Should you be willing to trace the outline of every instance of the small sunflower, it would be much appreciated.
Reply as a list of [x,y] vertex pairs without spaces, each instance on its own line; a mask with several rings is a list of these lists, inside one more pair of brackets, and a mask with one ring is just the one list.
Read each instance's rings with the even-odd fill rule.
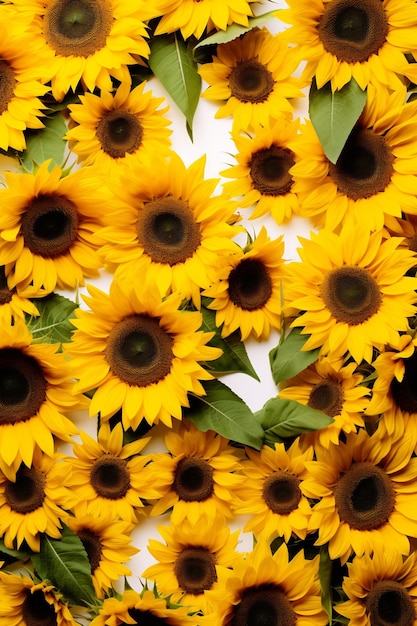
[[247,448],[246,452],[248,459],[242,461],[242,468],[245,480],[238,492],[243,503],[236,506],[236,514],[246,514],[250,516],[244,527],[244,532],[253,532],[257,539],[262,537],[269,541],[279,536],[284,538],[287,543],[293,534],[302,539],[306,538],[311,509],[308,501],[300,489],[301,482],[306,476],[305,461],[312,460],[313,456],[313,448],[302,451],[299,445],[299,441],[295,440],[287,450],[283,443],[275,444],[275,449],[265,446],[258,452]]
[[70,144],[72,152],[78,155],[78,161],[86,165],[95,164],[105,175],[110,174],[115,166],[148,162],[156,152],[160,154],[168,153],[171,145],[170,137],[171,131],[166,127],[171,123],[164,115],[168,108],[158,109],[165,99],[153,97],[151,91],[144,91],[145,81],[131,91],[129,83],[123,81],[114,94],[102,91],[100,96],[88,93],[80,97],[81,104],[69,104],[71,120],[76,124],[67,132],[66,137]]
[[17,319],[24,321],[26,315],[35,317],[39,316],[39,312],[34,303],[29,299],[21,295],[18,289],[14,288],[10,289],[7,283],[6,270],[5,266],[0,266],[0,327],[7,326],[12,326]]
[[316,546],[327,543],[331,559],[340,558],[343,563],[354,553],[359,556],[379,551],[383,553],[386,546],[394,546],[403,555],[410,554],[410,543],[408,537],[417,537],[417,516],[414,500],[417,489],[417,458],[411,458],[414,448],[412,437],[405,435],[399,440],[379,436],[377,432],[371,436],[363,429],[356,433],[349,433],[346,437],[346,442],[341,442],[337,445],[331,444],[328,449],[316,447],[316,460],[305,463],[309,474],[303,483],[303,491],[308,497],[319,500],[313,507],[310,528],[319,532]]
[[303,246],[299,251],[301,260],[290,264],[287,269],[289,276],[286,285],[286,297],[292,308],[300,312],[292,322],[293,327],[302,327],[301,333],[311,335],[303,346],[305,350],[321,347],[321,355],[330,352],[334,357],[342,356],[347,350],[358,364],[363,360],[372,363],[374,347],[381,348],[387,344],[397,347],[400,339],[399,332],[407,329],[407,318],[415,314],[417,279],[404,274],[415,264],[415,254],[409,250],[399,248],[402,238],[394,237],[383,240],[382,231],[371,233],[361,223],[360,230],[353,220],[345,222],[339,235],[324,229],[317,233],[311,232],[311,239],[299,238]]
[[211,100],[224,102],[215,114],[215,118],[233,117],[235,130],[251,130],[257,123],[267,128],[274,121],[284,116],[290,118],[293,110],[292,100],[303,96],[301,89],[305,84],[293,75],[300,61],[298,55],[285,42],[280,34],[273,35],[264,27],[263,29],[253,29],[241,37],[217,46],[217,53],[212,62],[202,65],[199,69],[199,73],[210,86],[203,92],[203,96]]
[[236,503],[236,489],[243,479],[239,472],[241,465],[234,448],[229,445],[228,441],[213,431],[202,432],[190,423],[179,428],[179,432],[169,431],[164,438],[168,453],[154,454],[151,472],[154,478],[163,478],[166,486],[165,493],[152,508],[151,515],[155,516],[164,513],[172,507],[170,519],[173,524],[180,525],[185,518],[196,524],[199,518],[205,515],[212,520],[219,512],[229,519],[233,518],[233,510]]
[[113,280],[107,294],[91,284],[88,288],[90,295],[84,298],[90,311],[76,310],[77,318],[73,322],[77,329],[73,334],[71,343],[67,347],[67,352],[72,358],[70,365],[75,376],[79,379],[75,386],[75,391],[84,392],[96,388],[90,407],[90,415],[100,414],[105,422],[121,408],[123,427],[136,429],[143,418],[150,424],[160,421],[171,427],[173,417],[182,420],[182,407],[189,406],[188,393],[205,396],[205,391],[200,381],[212,379],[212,375],[203,367],[204,361],[219,358],[222,350],[206,345],[213,335],[200,330],[202,319],[201,312],[180,311],[182,299],[181,294],[172,294],[162,301],[157,292],[126,285],[122,286]]
[[416,40],[414,36],[414,29],[417,22],[417,8],[413,0],[287,0],[288,9],[279,13],[280,19],[290,24],[286,32],[289,42],[296,45],[303,59],[307,61],[304,76],[308,81],[315,75],[319,89],[330,80],[333,91],[340,89],[353,78],[364,91],[370,83],[378,86],[382,84],[393,89],[401,88],[403,75],[408,64],[405,57],[405,53],[416,53]]
[[279,329],[281,324],[282,281],[287,277],[283,259],[284,243],[282,235],[274,240],[270,240],[264,225],[255,239],[246,248],[241,250],[230,259],[229,265],[218,272],[218,280],[202,293],[213,300],[206,307],[216,311],[216,325],[222,328],[221,333],[224,338],[239,329],[242,341],[244,341],[251,335],[258,340],[263,340],[268,338],[272,329]]

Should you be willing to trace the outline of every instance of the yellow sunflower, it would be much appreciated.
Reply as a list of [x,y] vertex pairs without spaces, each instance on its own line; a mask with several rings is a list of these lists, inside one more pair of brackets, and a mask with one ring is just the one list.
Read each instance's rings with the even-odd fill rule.
[[33,626],[40,623],[53,626],[77,626],[78,622],[74,619],[62,594],[47,581],[37,582],[28,577],[0,571],[0,624],[7,626]]
[[109,422],[104,422],[99,430],[97,441],[84,432],[80,433],[81,443],[73,443],[74,456],[68,456],[64,461],[69,473],[67,484],[78,501],[73,510],[77,517],[89,513],[96,517],[100,517],[106,512],[110,512],[113,520],[120,519],[135,524],[144,506],[143,500],[159,498],[161,494],[160,489],[163,485],[162,479],[148,468],[151,456],[139,454],[151,439],[145,438],[123,445],[123,430],[120,422],[111,431]]
[[112,588],[113,584],[122,576],[129,576],[132,572],[125,564],[130,558],[138,552],[137,548],[131,545],[131,533],[134,528],[132,524],[122,520],[115,520],[110,512],[103,512],[99,516],[90,514],[82,515],[77,514],[77,517],[67,517],[64,522],[80,539],[86,551],[90,564],[93,583],[97,597],[102,598]]
[[5,266],[0,266],[0,327],[3,327],[3,325],[10,326],[14,324],[15,318],[24,321],[26,315],[33,316],[39,316],[39,312],[34,303],[29,299],[19,294],[19,290],[15,288],[9,289],[7,282],[6,271]]
[[30,20],[30,31],[33,42],[44,49],[46,59],[43,61],[46,80],[51,80],[53,98],[60,101],[71,88],[74,92],[80,80],[89,91],[93,91],[95,87],[108,91],[112,88],[111,76],[122,82],[131,80],[127,66],[138,62],[138,56],[148,58],[149,48],[147,41],[146,21],[155,16],[155,12],[150,4],[139,0],[133,4],[127,0],[11,0],[20,20],[20,15]]
[[417,553],[415,552],[404,560],[398,552],[391,546],[386,545],[383,550],[377,551],[371,556],[355,557],[352,562],[347,564],[348,574],[343,581],[343,589],[349,600],[334,606],[337,612],[349,619],[349,626],[371,626],[371,624],[402,624],[409,626],[415,626],[417,618]]
[[245,249],[240,249],[239,253],[234,255],[229,264],[218,271],[218,279],[207,289],[202,292],[212,300],[206,307],[216,311],[216,325],[221,328],[221,333],[224,338],[239,329],[243,342],[251,335],[258,340],[264,340],[268,338],[272,329],[279,329],[281,324],[282,281],[285,280],[286,274],[283,257],[284,243],[282,235],[274,240],[270,240],[264,225],[258,235]]
[[296,310],[300,314],[291,322],[293,327],[302,327],[301,333],[311,335],[302,348],[308,350],[321,347],[321,354],[330,353],[332,357],[341,356],[348,351],[358,364],[363,360],[371,364],[373,357],[373,347],[380,348],[387,344],[397,347],[400,340],[399,332],[407,329],[407,318],[415,314],[417,278],[404,275],[415,263],[415,253],[399,247],[402,238],[395,237],[383,240],[382,231],[370,233],[361,222],[359,227],[352,219],[345,222],[339,235],[323,228],[319,233],[312,232],[310,239],[299,237],[302,247],[299,251],[301,260],[290,264],[287,269],[289,276],[286,286],[287,302],[291,303],[288,311]]
[[245,134],[232,131],[232,138],[238,151],[236,158],[237,164],[221,172],[222,176],[235,180],[223,183],[223,190],[225,194],[233,198],[239,198],[240,207],[255,207],[249,219],[255,219],[269,213],[275,220],[279,224],[289,220],[293,214],[298,212],[299,206],[298,198],[293,189],[293,179],[289,170],[295,163],[295,156],[290,147],[297,135],[299,127],[299,120],[289,121],[284,118],[267,127],[256,125],[252,135]]
[[397,440],[387,437],[380,437],[377,432],[370,436],[362,429],[357,433],[349,433],[346,437],[346,442],[341,442],[337,445],[331,444],[328,449],[316,447],[316,460],[305,463],[310,476],[303,481],[303,491],[308,497],[320,500],[314,505],[310,523],[310,530],[319,530],[316,545],[323,545],[327,543],[331,559],[340,558],[343,564],[353,553],[359,556],[375,551],[383,553],[386,546],[394,546],[403,555],[410,554],[410,543],[408,537],[417,537],[417,513],[414,502],[417,491],[417,458],[412,458],[413,440],[408,434]]
[[152,480],[162,478],[165,484],[165,492],[152,509],[151,515],[155,516],[164,513],[172,507],[170,519],[173,524],[180,525],[186,517],[194,524],[204,515],[211,519],[220,513],[230,520],[237,502],[236,489],[243,479],[239,472],[241,465],[235,449],[230,446],[228,441],[213,431],[201,432],[191,423],[182,423],[178,432],[170,431],[165,435],[165,444],[169,452],[153,454],[153,462],[151,466]]
[[92,285],[88,287],[90,295],[83,298],[91,310],[87,311],[79,310],[73,323],[77,328],[66,351],[72,358],[71,364],[74,375],[79,379],[75,386],[75,391],[83,392],[97,388],[90,406],[90,415],[100,414],[105,422],[121,408],[123,427],[136,429],[143,418],[150,424],[160,421],[171,427],[172,417],[181,420],[183,406],[189,406],[188,393],[205,396],[205,391],[200,381],[212,379],[212,375],[202,366],[204,361],[219,358],[222,350],[206,345],[214,334],[200,331],[202,317],[200,312],[180,311],[182,299],[180,294],[173,294],[162,301],[158,293],[112,281],[108,294]]
[[298,195],[300,203],[300,215],[312,219],[316,226],[324,226],[331,230],[336,230],[348,216],[354,216],[364,227],[379,231],[384,225],[385,216],[400,218],[403,212],[417,215],[417,178],[413,164],[417,156],[417,101],[404,104],[405,90],[390,94],[384,90],[370,86],[364,110],[349,137],[336,163],[331,163],[327,158],[311,123],[307,121],[292,146],[298,162],[289,170],[294,181],[293,189]]
[[67,132],[66,137],[73,152],[78,155],[78,161],[86,165],[95,164],[105,176],[110,174],[114,167],[121,165],[132,165],[144,162],[149,163],[156,151],[160,154],[168,153],[171,145],[170,136],[172,131],[166,127],[171,123],[164,115],[168,108],[158,109],[165,99],[153,97],[151,91],[144,91],[145,81],[131,91],[129,83],[123,81],[114,94],[102,91],[100,96],[87,93],[80,97],[81,104],[69,104],[70,119],[76,124]]
[[290,118],[293,110],[292,100],[303,96],[301,89],[306,84],[293,75],[301,59],[292,48],[288,47],[281,34],[272,35],[266,28],[250,30],[241,37],[217,46],[217,53],[212,62],[200,66],[199,72],[203,79],[210,86],[201,94],[210,100],[225,102],[215,114],[215,118],[233,117],[235,130],[250,130],[257,124],[267,127],[274,121],[284,116]]
[[417,8],[413,0],[287,0],[288,9],[279,13],[280,19],[290,24],[286,32],[287,39],[295,45],[303,59],[307,61],[304,76],[308,81],[315,75],[319,89],[330,80],[333,91],[340,89],[354,77],[363,90],[370,84],[386,86],[395,89],[402,86],[401,79],[408,65],[404,53],[415,53],[417,46],[414,29],[417,22]]
[[236,205],[220,196],[213,196],[218,181],[212,179],[204,180],[205,157],[200,158],[187,168],[179,157],[174,152],[169,160],[159,158],[155,155],[152,162],[123,177],[119,186],[113,184],[113,189],[119,200],[123,198],[123,205],[113,210],[109,207],[105,217],[107,226],[98,232],[107,243],[101,249],[105,262],[118,265],[116,274],[129,284],[143,282],[149,291],[158,289],[163,296],[172,291],[180,291],[186,299],[193,298],[198,309],[200,304],[200,290],[210,285],[216,277],[219,267],[226,263],[229,256],[237,251],[239,246],[231,238],[242,229],[231,224],[236,218],[234,213]]
[[369,403],[369,388],[361,384],[365,378],[356,371],[358,365],[354,362],[344,363],[341,359],[337,362],[331,362],[325,358],[321,358],[293,378],[285,381],[285,387],[279,391],[279,398],[294,400],[323,412],[334,419],[333,423],[322,429],[300,435],[300,442],[303,447],[319,443],[327,449],[331,443],[337,444],[341,433],[347,434],[365,425],[362,415]]
[[5,172],[7,187],[0,190],[0,263],[5,265],[9,289],[18,286],[24,295],[38,297],[52,292],[55,288],[74,289],[84,284],[84,278],[97,277],[102,264],[97,252],[98,243],[94,243],[94,233],[101,224],[100,215],[103,206],[116,201],[108,188],[102,184],[102,178],[87,169],[81,169],[64,176],[60,167],[56,166],[48,172],[49,161],[45,161],[35,174]]

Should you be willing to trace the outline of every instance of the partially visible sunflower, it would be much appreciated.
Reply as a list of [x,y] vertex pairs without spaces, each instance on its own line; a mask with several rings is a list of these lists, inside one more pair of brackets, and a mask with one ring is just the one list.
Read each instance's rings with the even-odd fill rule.
[[224,338],[239,329],[242,341],[244,341],[251,335],[258,340],[268,339],[272,329],[279,329],[281,324],[282,283],[286,280],[286,270],[283,257],[284,243],[282,235],[274,240],[270,240],[264,225],[254,240],[244,249],[240,249],[239,253],[235,254],[228,265],[218,271],[218,278],[209,288],[204,290],[203,294],[213,300],[207,304],[207,308],[216,310],[216,326],[221,327],[221,333]]
[[30,299],[20,295],[20,291],[15,288],[9,289],[7,282],[6,271],[5,266],[0,266],[0,328],[4,325],[10,326],[14,324],[14,321],[18,319],[24,322],[26,314],[27,315],[35,317],[39,316],[39,312],[34,303]]
[[232,116],[235,130],[250,130],[257,124],[267,127],[275,120],[282,116],[291,117],[293,110],[292,100],[303,96],[301,89],[306,85],[293,75],[301,60],[293,48],[288,47],[281,33],[273,35],[266,28],[250,30],[241,37],[217,46],[217,51],[212,62],[200,66],[199,73],[210,86],[201,94],[210,100],[224,102],[215,114],[216,118]]

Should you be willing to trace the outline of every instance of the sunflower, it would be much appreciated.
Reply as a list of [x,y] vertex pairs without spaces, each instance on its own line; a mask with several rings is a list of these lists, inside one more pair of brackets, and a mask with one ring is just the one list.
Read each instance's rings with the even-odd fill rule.
[[25,542],[35,553],[40,551],[40,534],[43,533],[53,538],[57,539],[61,537],[60,529],[62,520],[67,514],[65,510],[70,508],[74,503],[74,498],[66,483],[67,474],[63,464],[59,462],[61,455],[48,456],[36,449],[33,458],[32,466],[28,467],[22,464],[18,470],[13,481],[0,472],[0,534],[3,538],[5,546],[10,549],[19,548]]
[[125,564],[130,558],[138,552],[137,548],[131,545],[131,532],[135,526],[123,520],[115,520],[109,512],[102,511],[99,516],[91,514],[79,515],[75,517],[66,517],[65,522],[68,526],[80,539],[86,551],[90,564],[93,583],[97,597],[102,598],[112,587],[113,583],[123,576],[131,575],[131,571]]
[[169,453],[154,454],[151,469],[154,479],[163,478],[165,485],[165,493],[152,508],[151,515],[155,516],[164,513],[172,507],[170,519],[173,524],[179,525],[187,518],[194,524],[204,515],[211,519],[221,512],[227,519],[233,518],[233,510],[236,504],[236,489],[243,479],[239,472],[241,465],[235,449],[230,446],[228,440],[213,431],[201,432],[191,423],[182,423],[178,432],[170,431],[165,435],[165,444]]
[[206,307],[216,311],[216,325],[221,328],[221,333],[224,338],[239,329],[242,341],[244,341],[251,335],[258,340],[264,340],[268,338],[272,329],[279,329],[281,325],[281,318],[282,282],[286,276],[283,257],[284,247],[283,236],[271,241],[263,225],[258,235],[247,247],[230,259],[230,264],[218,272],[218,280],[207,289],[202,292],[212,300]]
[[349,433],[346,437],[346,442],[341,442],[337,445],[331,444],[328,449],[316,447],[316,460],[305,463],[309,474],[303,484],[303,490],[307,497],[320,500],[313,507],[310,530],[318,530],[317,546],[327,543],[331,560],[340,558],[343,564],[354,553],[359,556],[379,551],[383,553],[386,546],[395,546],[401,554],[406,555],[410,552],[409,536],[417,538],[417,514],[414,504],[414,498],[417,493],[417,458],[412,458],[414,443],[411,436],[405,435],[399,440],[378,436],[378,431],[371,436],[362,428],[358,433]]
[[316,226],[324,226],[331,230],[336,230],[348,216],[354,216],[364,227],[379,231],[384,225],[385,216],[400,218],[403,212],[417,215],[417,178],[413,164],[417,156],[416,122],[417,101],[404,104],[405,90],[390,94],[382,89],[378,90],[370,85],[365,107],[335,164],[328,160],[310,121],[305,122],[298,137],[292,144],[292,148],[297,157],[297,162],[289,171],[294,180],[293,191],[298,194],[301,216],[311,218]]
[[280,19],[291,25],[285,32],[289,42],[295,45],[303,59],[307,62],[303,75],[308,80],[315,76],[319,88],[330,80],[333,91],[340,89],[353,78],[364,91],[369,84],[382,85],[395,89],[402,87],[402,78],[408,65],[405,53],[416,53],[416,43],[414,30],[417,19],[417,8],[413,0],[287,0],[288,9],[279,13]]
[[0,624],[7,626],[33,626],[38,623],[47,626],[74,626],[78,624],[74,619],[62,594],[47,581],[38,582],[28,577],[0,571]]
[[123,206],[114,210],[109,209],[105,217],[108,225],[98,233],[106,242],[101,251],[106,262],[118,265],[116,274],[129,284],[143,282],[148,290],[158,289],[163,297],[170,291],[180,291],[185,299],[193,298],[198,309],[200,304],[200,289],[207,287],[216,278],[219,267],[227,264],[229,256],[239,249],[231,238],[242,229],[231,224],[236,218],[234,213],[236,205],[220,196],[213,196],[217,183],[214,179],[204,180],[205,157],[200,158],[187,168],[179,157],[174,152],[168,160],[159,158],[155,155],[152,162],[123,177],[120,185],[113,184],[113,188],[118,198],[123,198]]
[[304,96],[301,88],[306,85],[293,75],[300,61],[298,55],[284,41],[281,33],[273,35],[266,28],[250,30],[241,37],[217,46],[217,53],[212,62],[200,66],[199,73],[210,86],[201,94],[210,100],[225,102],[215,114],[215,118],[233,117],[235,130],[251,130],[256,123],[268,128],[272,121],[284,116],[290,118],[293,110],[292,99]]
[[296,310],[300,313],[290,324],[295,327],[302,327],[301,333],[310,335],[303,347],[304,351],[321,347],[321,355],[330,352],[334,357],[342,356],[347,350],[358,364],[362,361],[372,362],[374,347],[382,348],[386,343],[396,347],[400,340],[399,332],[407,329],[407,318],[415,314],[417,279],[404,274],[415,264],[415,253],[399,247],[402,238],[395,237],[383,240],[382,231],[370,233],[361,222],[359,230],[354,220],[347,220],[338,235],[323,228],[319,233],[311,232],[311,239],[299,237],[302,247],[299,251],[301,260],[290,264],[287,269],[289,276],[286,286],[286,297],[291,306],[288,311]]
[[16,318],[24,322],[26,314],[27,315],[35,317],[39,316],[39,312],[34,303],[29,299],[21,295],[16,288],[9,289],[7,282],[6,271],[5,266],[0,266],[0,327],[13,325]]
[[213,335],[199,330],[202,323],[201,312],[180,311],[182,299],[180,294],[172,294],[164,300],[154,291],[127,285],[122,285],[115,280],[110,284],[109,293],[103,292],[93,285],[88,286],[90,296],[84,297],[90,311],[76,310],[77,318],[73,322],[77,329],[73,334],[72,341],[67,347],[67,352],[72,358],[71,364],[73,373],[80,380],[75,385],[75,391],[83,392],[97,388],[90,406],[90,416],[100,413],[102,419],[106,421],[121,408],[123,427],[136,429],[143,418],[150,424],[160,421],[170,427],[172,423],[172,417],[181,420],[183,406],[189,406],[188,393],[204,395],[205,391],[200,381],[213,378],[201,362],[218,358],[222,350],[206,345]]
[[337,362],[331,362],[325,358],[321,358],[293,378],[285,381],[285,387],[279,391],[279,398],[294,400],[318,410],[333,418],[333,423],[322,429],[300,435],[300,442],[302,447],[319,443],[327,449],[331,443],[337,444],[341,433],[348,433],[365,426],[362,415],[369,403],[369,389],[362,384],[364,377],[356,371],[357,367],[355,362],[344,363],[341,359]]
[[35,174],[5,173],[7,187],[0,190],[0,263],[6,266],[7,282],[10,289],[17,286],[25,296],[38,297],[52,293],[56,288],[73,289],[84,284],[84,278],[98,277],[101,261],[97,253],[98,243],[94,243],[94,233],[101,224],[100,215],[103,206],[116,201],[108,188],[102,184],[102,178],[86,169],[81,169],[64,176],[60,167],[56,166],[49,172],[48,167],[51,161],[45,161]]
[[77,517],[89,513],[98,518],[106,512],[111,513],[112,519],[121,519],[135,525],[144,506],[143,500],[159,498],[160,492],[157,486],[163,484],[160,478],[149,470],[150,456],[139,454],[151,439],[145,438],[123,445],[123,430],[120,422],[111,431],[109,422],[104,422],[98,431],[98,442],[84,432],[80,432],[81,444],[73,443],[74,456],[66,457],[65,464],[69,472],[67,484],[78,501],[73,510]]
[[236,506],[236,513],[250,516],[244,527],[244,532],[253,532],[257,540],[262,537],[267,540],[271,540],[279,536],[284,538],[287,543],[293,534],[302,539],[306,538],[309,518],[311,514],[309,502],[302,492],[301,483],[306,476],[305,461],[313,459],[313,448],[302,451],[297,438],[286,451],[283,443],[276,443],[274,449],[264,446],[259,452],[248,448],[246,452],[248,459],[242,461],[242,469],[245,476],[245,480],[238,492],[243,502]]
[[144,161],[148,163],[155,153],[168,153],[171,145],[170,137],[171,131],[166,127],[171,123],[164,115],[168,108],[158,108],[165,99],[153,97],[151,91],[144,91],[146,81],[131,90],[129,83],[123,81],[114,94],[102,91],[100,96],[87,93],[79,97],[82,104],[69,104],[70,118],[76,125],[70,128],[65,137],[69,142],[72,152],[78,155],[78,161],[86,165],[95,164],[103,174],[110,174],[114,167],[127,164],[134,165]]
[[352,562],[347,564],[348,574],[343,581],[343,589],[348,598],[345,602],[335,605],[336,611],[348,618],[350,626],[369,626],[373,624],[401,624],[409,626],[414,626],[417,618],[417,552],[412,554],[404,560],[398,552],[390,546],[385,546],[383,551],[375,551],[373,556],[365,555],[361,557],[355,557]]
[[111,76],[122,82],[131,80],[127,66],[138,62],[138,57],[148,57],[150,52],[147,40],[146,21],[155,16],[155,12],[149,4],[139,0],[133,4],[127,0],[12,0],[19,20],[21,15],[30,20],[30,32],[34,43],[43,48],[46,58],[43,62],[45,78],[51,81],[53,98],[60,101],[71,88],[74,92],[80,80],[89,91],[93,91],[95,87],[108,91],[112,88]]
[[289,121],[284,118],[267,127],[256,125],[252,135],[245,134],[232,131],[232,138],[238,151],[236,158],[237,164],[221,172],[223,177],[235,179],[223,184],[223,190],[225,194],[233,198],[240,197],[239,202],[241,207],[255,206],[249,219],[255,219],[269,213],[278,224],[288,221],[294,213],[298,213],[299,205],[298,198],[293,189],[293,180],[289,170],[295,163],[295,156],[290,147],[297,135],[299,127],[299,120]]

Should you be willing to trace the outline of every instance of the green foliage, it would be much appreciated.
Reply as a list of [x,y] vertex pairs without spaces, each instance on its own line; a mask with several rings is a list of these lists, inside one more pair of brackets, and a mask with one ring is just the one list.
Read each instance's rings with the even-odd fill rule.
[[78,304],[63,296],[53,293],[43,298],[34,300],[35,305],[40,313],[39,317],[28,316],[27,323],[28,327],[32,334],[34,342],[51,343],[66,343],[70,341],[74,327],[70,320],[75,318],[74,310],[78,308]]
[[29,557],[28,553],[23,550],[11,549],[6,547],[4,543],[3,539],[0,539],[0,561],[3,560],[3,555],[6,555],[15,559],[24,559]]
[[332,562],[330,558],[327,545],[325,545],[320,547],[319,574],[321,589],[321,597],[322,605],[328,615],[329,621],[329,626],[332,626],[332,590],[331,586],[332,570]]
[[46,118],[44,122],[45,127],[39,130],[26,132],[26,149],[20,154],[20,161],[24,169],[31,172],[42,165],[47,160],[51,160],[49,167],[50,171],[56,165],[62,167],[64,162],[64,154],[66,146],[66,142],[64,138],[67,128],[64,117],[60,111],[59,111]]
[[269,11],[264,14],[254,17],[248,19],[248,26],[245,26],[234,23],[227,27],[224,31],[221,30],[200,41],[195,47],[195,49],[205,46],[227,43],[251,30],[256,27],[262,27],[273,17],[277,17],[277,11]]
[[276,384],[291,378],[303,370],[317,360],[320,348],[308,351],[302,351],[302,348],[310,336],[301,334],[300,329],[294,328],[278,345],[270,351],[269,355],[270,363],[273,379]]
[[332,163],[336,163],[350,134],[365,106],[367,97],[367,92],[361,89],[353,77],[342,89],[332,92],[330,81],[318,90],[314,79],[312,83],[309,95],[309,116],[327,157]]

